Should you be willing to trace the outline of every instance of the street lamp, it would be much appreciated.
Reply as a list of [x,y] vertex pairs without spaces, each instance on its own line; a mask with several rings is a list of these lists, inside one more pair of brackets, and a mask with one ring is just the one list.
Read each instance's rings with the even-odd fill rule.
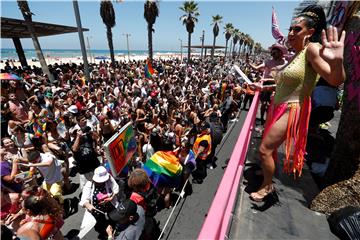
[[[86,39],[87,37],[87,45],[90,59],[90,63],[94,62],[93,61],[91,50],[90,45],[89,37],[87,35]],[[92,39],[92,36],[90,36],[90,39]]]
[[[202,42],[201,49],[201,60],[203,58],[203,54],[204,42],[204,36],[205,32],[203,29],[202,34],[202,36],[200,38],[201,44]],[[205,57],[206,55],[206,49],[205,51]]]
[[128,58],[129,63],[130,61],[130,54],[129,43],[129,39],[128,41],[129,37],[130,36],[132,35],[128,33],[124,33],[126,34],[121,34],[125,36],[126,36],[127,44]]
[[181,63],[183,59],[182,50],[183,45],[182,44],[182,40],[180,38],[178,40],[180,41],[180,45],[181,59]]

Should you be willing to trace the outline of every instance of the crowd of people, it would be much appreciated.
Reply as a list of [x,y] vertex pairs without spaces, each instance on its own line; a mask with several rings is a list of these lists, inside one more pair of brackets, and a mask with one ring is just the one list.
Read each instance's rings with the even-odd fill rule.
[[[145,214],[137,214],[153,217],[156,212],[156,206],[145,206],[143,194],[131,198],[136,193],[147,193],[152,190],[152,197],[163,202],[163,207],[172,207],[170,195],[173,188],[160,188],[155,191],[150,179],[144,172],[136,172],[157,151],[172,151],[182,164],[182,176],[177,190],[181,189],[191,174],[195,183],[201,183],[207,175],[207,170],[216,167],[215,150],[228,126],[242,106],[246,110],[246,105],[250,104],[254,91],[241,80],[232,69],[234,61],[220,57],[215,61],[208,59],[194,59],[192,64],[188,65],[179,59],[155,60],[152,65],[156,72],[152,77],[145,77],[146,61],[118,62],[114,65],[104,62],[90,66],[90,79],[85,79],[83,65],[67,64],[48,66],[56,81],[50,82],[40,69],[35,67],[13,67],[8,65],[1,71],[17,74],[23,80],[3,80],[1,91],[1,187],[2,197],[1,216],[2,222],[18,235],[27,230],[35,231],[44,239],[50,236],[59,237],[62,221],[69,213],[63,196],[74,191],[69,171],[77,171],[82,192],[80,205],[88,210],[97,220],[96,228],[100,238],[106,238],[108,226],[117,227],[103,214],[119,211],[119,205],[133,206],[123,202],[130,197]],[[131,121],[137,143],[137,149],[130,164],[132,170],[119,182],[118,176],[111,176],[103,166],[106,158],[103,146],[120,128]],[[260,72],[253,70],[247,65],[244,57],[237,62],[253,81],[260,79]],[[188,161],[190,155],[195,156],[196,161]],[[25,224],[24,219],[30,219],[31,224]],[[59,211],[48,211],[54,207]],[[127,194],[126,188],[133,190]],[[137,174],[138,180],[131,174]],[[119,215],[114,212],[111,216]]]
[[[50,82],[40,69],[35,67],[13,67],[8,64],[0,71],[18,74],[23,80],[3,80],[1,88],[1,212],[2,234],[25,236],[35,239],[62,239],[61,228],[66,217],[70,214],[63,196],[74,191],[70,171],[78,172],[82,192],[79,204],[96,219],[95,229],[99,235],[99,239],[154,239],[156,224],[154,218],[161,202],[163,207],[172,207],[171,192],[191,187],[191,183],[187,181],[192,174],[192,183],[201,184],[207,176],[207,170],[216,167],[216,148],[237,112],[248,108],[256,90],[261,90],[261,123],[266,125],[260,149],[264,181],[259,190],[249,195],[253,200],[260,201],[273,192],[272,178],[274,171],[274,154],[278,146],[285,140],[287,146],[285,171],[301,174],[310,110],[310,95],[320,75],[333,86],[343,82],[342,56],[344,35],[338,42],[336,29],[332,28],[328,31],[328,39],[323,32],[322,39],[323,45],[312,43],[319,42],[324,25],[321,11],[317,8],[308,8],[293,21],[288,40],[295,55],[291,56],[284,46],[275,43],[270,49],[272,59],[264,61],[267,55],[251,56],[245,55],[237,60],[220,57],[214,59],[194,59],[189,65],[179,59],[155,60],[151,63],[156,73],[149,77],[146,73],[149,62],[143,61],[117,62],[113,65],[106,62],[90,65],[90,79],[85,78],[83,65],[65,64],[48,66],[56,81]],[[130,171],[121,177],[112,175],[104,166],[105,159],[104,144],[128,122],[134,127],[137,149],[129,164]],[[159,151],[169,152],[176,157],[181,165],[181,180],[177,186],[156,186],[143,167],[149,158]],[[254,84],[248,84],[241,79],[233,68],[234,63],[238,65]],[[296,144],[294,153],[292,149],[293,140]],[[273,72],[280,72],[273,80]],[[290,153],[294,159],[290,166]],[[303,133],[296,136],[292,133]]]

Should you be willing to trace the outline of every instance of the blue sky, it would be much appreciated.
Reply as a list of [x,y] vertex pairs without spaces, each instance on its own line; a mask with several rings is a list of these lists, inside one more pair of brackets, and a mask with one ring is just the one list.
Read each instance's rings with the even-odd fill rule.
[[[271,17],[272,5],[276,10],[281,31],[286,36],[293,12],[300,1],[199,1],[198,5],[200,14],[198,22],[192,35],[192,44],[200,44],[200,37],[205,29],[205,44],[212,44],[213,38],[211,21],[213,15],[220,14],[223,18],[223,22],[220,27],[221,31],[217,39],[217,45],[225,45],[225,40],[223,26],[227,23],[231,23],[241,31],[250,35],[256,42],[260,42],[265,49],[275,42],[271,34]],[[147,49],[147,26],[143,14],[143,7],[144,1],[125,1],[121,3],[113,1],[116,17],[116,25],[113,29],[114,49],[119,50],[126,50],[126,39],[123,33],[130,33],[130,49],[142,50]],[[184,46],[187,42],[187,33],[185,27],[178,19],[184,13],[178,8],[182,5],[182,1],[161,1],[159,5],[160,13],[154,26],[155,32],[153,36],[153,50],[179,50],[180,44],[179,39],[182,39]],[[72,1],[29,1],[30,10],[34,13],[33,20],[72,26],[76,26]],[[88,28],[89,32],[85,32],[85,37],[89,37],[91,49],[107,49],[106,30],[99,13],[100,1],[79,1],[80,13],[83,27]],[[67,34],[40,38],[41,47],[45,49],[80,49],[78,33]],[[1,1],[1,16],[19,19],[23,19],[15,0],[13,1]],[[1,39],[1,48],[15,48],[11,39]],[[23,48],[33,48],[32,40],[22,39]]]

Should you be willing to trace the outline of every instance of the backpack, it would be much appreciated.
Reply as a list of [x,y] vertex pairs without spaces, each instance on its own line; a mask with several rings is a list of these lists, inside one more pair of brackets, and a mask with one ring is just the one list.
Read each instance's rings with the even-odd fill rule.
[[150,217],[151,217],[155,216],[157,212],[157,208],[158,194],[157,190],[152,184],[150,188],[148,191],[144,192],[134,192],[130,195],[133,195],[129,198],[136,198],[137,200],[132,199],[136,202],[141,206],[143,206],[145,211],[145,216]]

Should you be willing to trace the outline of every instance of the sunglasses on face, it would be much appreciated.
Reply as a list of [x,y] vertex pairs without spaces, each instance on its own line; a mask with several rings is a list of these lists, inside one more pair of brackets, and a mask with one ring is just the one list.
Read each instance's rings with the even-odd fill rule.
[[296,26],[295,27],[291,27],[289,28],[289,32],[293,31],[297,33],[301,31],[302,29],[302,27]]

